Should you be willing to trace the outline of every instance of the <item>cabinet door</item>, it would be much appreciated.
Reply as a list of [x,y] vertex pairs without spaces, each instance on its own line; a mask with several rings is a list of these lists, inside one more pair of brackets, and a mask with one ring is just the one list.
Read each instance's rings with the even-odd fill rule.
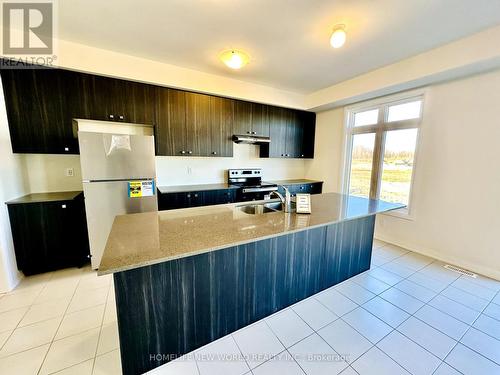
[[43,153],[66,154],[78,153],[77,140],[73,136],[71,116],[67,104],[67,93],[63,75],[61,70],[56,69],[38,68],[40,69],[2,70],[1,73],[13,153]]
[[300,130],[301,128],[298,122],[298,117],[296,111],[285,109],[284,112],[284,120],[286,129],[285,134],[285,157],[290,158],[297,158],[300,152],[301,137],[302,135]]
[[270,129],[270,144],[261,146],[261,157],[286,157],[286,143],[287,121],[287,110],[283,108],[277,107],[269,107]]
[[199,191],[194,191],[196,192],[191,192],[185,193],[187,200],[187,207],[197,207],[205,205],[205,192]]
[[243,135],[247,134],[251,134],[252,130],[252,103],[238,100],[234,100],[234,117],[233,130],[234,134]]
[[322,192],[322,188],[323,182],[318,182],[310,184],[309,185],[310,194],[321,194]]
[[233,156],[233,144],[232,140],[233,130],[232,126],[233,124],[233,116],[234,104],[233,100],[219,97],[211,96],[210,99],[210,121],[209,125],[211,148],[209,151],[209,156],[214,156],[229,157]]
[[59,201],[57,202],[50,202],[9,205],[9,212],[18,268],[28,275],[78,265],[81,261],[81,251],[78,250],[81,245],[73,235],[73,201]]
[[299,114],[299,121],[302,131],[302,135],[300,148],[301,150],[300,157],[305,158],[314,158],[315,134],[315,128],[316,114],[313,112],[300,111]]
[[117,89],[123,93],[117,99],[123,99],[123,102],[119,103],[120,107],[118,114],[118,120],[121,121],[140,124],[154,125],[156,121],[155,110],[155,98],[157,90],[154,85],[149,85],[136,82],[118,80],[117,85]]
[[269,137],[270,132],[270,121],[269,106],[257,103],[252,103],[252,112],[251,125],[252,133],[256,135]]
[[121,110],[122,106],[121,103],[123,100],[120,96],[122,95],[117,84],[117,80],[111,78],[93,75],[90,75],[90,81],[88,84],[89,96],[91,100],[89,118],[94,120],[111,121],[118,120],[118,114]]
[[209,141],[210,133],[209,129],[210,117],[210,96],[201,94],[186,92],[186,150],[188,155],[197,156],[209,156],[211,146]]
[[155,126],[156,150],[156,155],[171,156],[181,156],[187,154],[186,147],[186,96],[184,91],[170,89],[158,87],[156,91],[156,118],[157,122]]
[[204,205],[214,205],[221,204],[234,203],[235,201],[236,192],[235,189],[222,189],[218,190],[212,190],[204,192]]
[[158,199],[159,210],[165,210],[185,208],[188,207],[187,193],[178,192],[180,193],[166,193],[164,194],[160,193]]

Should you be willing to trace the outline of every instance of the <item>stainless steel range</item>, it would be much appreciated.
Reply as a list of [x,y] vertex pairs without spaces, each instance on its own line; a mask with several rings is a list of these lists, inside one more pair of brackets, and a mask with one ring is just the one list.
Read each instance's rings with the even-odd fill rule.
[[228,169],[228,184],[239,187],[237,194],[238,195],[237,199],[241,201],[262,200],[273,191],[279,190],[277,184],[262,182],[262,169]]

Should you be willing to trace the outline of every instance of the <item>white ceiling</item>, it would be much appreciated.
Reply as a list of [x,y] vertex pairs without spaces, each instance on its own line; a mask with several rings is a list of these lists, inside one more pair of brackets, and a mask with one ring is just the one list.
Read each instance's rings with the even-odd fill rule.
[[[500,24],[500,0],[217,0],[60,0],[59,5],[59,38],[162,62],[302,93],[309,93],[496,25]],[[251,63],[240,71],[229,70],[218,59],[219,52],[227,48],[244,49],[251,57]],[[345,46],[337,51],[329,46],[330,29],[337,23],[347,24],[348,39]]]

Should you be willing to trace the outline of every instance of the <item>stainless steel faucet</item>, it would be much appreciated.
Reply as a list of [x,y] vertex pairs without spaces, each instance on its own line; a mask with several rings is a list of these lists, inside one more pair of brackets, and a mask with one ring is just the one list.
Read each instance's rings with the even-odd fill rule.
[[278,191],[272,191],[269,195],[271,198],[273,194],[277,196],[280,200],[282,204],[283,210],[285,212],[291,212],[291,195],[289,191],[285,186],[279,185],[277,186],[280,187],[284,189],[285,193],[285,197]]

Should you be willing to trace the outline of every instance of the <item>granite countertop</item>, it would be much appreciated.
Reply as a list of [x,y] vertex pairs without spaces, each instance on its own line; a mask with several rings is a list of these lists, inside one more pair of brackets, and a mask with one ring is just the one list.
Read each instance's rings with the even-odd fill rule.
[[323,183],[323,181],[306,179],[289,179],[287,180],[273,180],[267,181],[266,179],[266,182],[273,183],[280,185],[294,185],[299,184],[318,183]]
[[[172,193],[185,192],[204,191],[211,190],[232,189],[236,189],[239,187],[234,185],[230,185],[226,183],[215,183],[211,184],[184,185],[162,186],[157,187],[160,193]],[[274,183],[280,185],[287,185],[302,184],[324,182],[322,181],[313,180],[305,179],[289,179],[287,180],[270,180],[272,181],[265,180],[265,182]]]
[[243,213],[238,207],[249,203],[240,203],[143,213],[117,216],[113,224],[98,271],[99,275],[123,271],[234,246],[347,220],[371,215],[404,207],[404,205],[332,193],[312,195],[312,214],[303,214],[276,212],[254,215]]
[[228,183],[215,183],[213,184],[208,184],[188,185],[166,186],[157,186],[158,190],[162,193],[170,193],[185,192],[202,191],[213,190],[230,189],[234,189],[238,188],[237,186],[226,184]]
[[35,193],[29,194],[18,198],[7,201],[6,204],[15,204],[38,203],[43,202],[62,201],[71,200],[83,192],[81,191],[67,191],[65,192],[57,192]]

